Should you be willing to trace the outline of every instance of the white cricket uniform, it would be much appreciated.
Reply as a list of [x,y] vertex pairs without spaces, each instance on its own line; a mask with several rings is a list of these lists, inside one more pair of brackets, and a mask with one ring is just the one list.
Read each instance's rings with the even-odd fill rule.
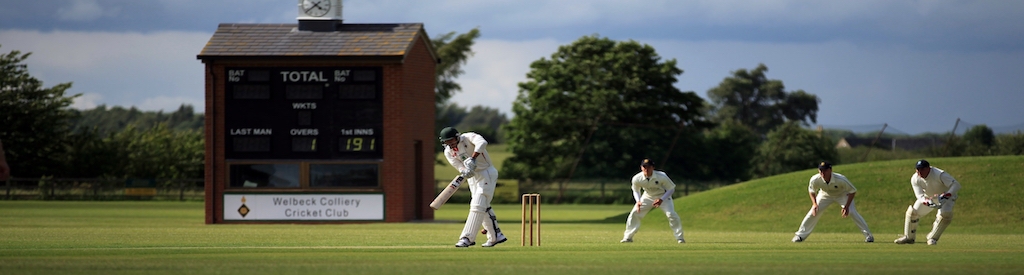
[[[848,200],[848,195],[858,192],[851,182],[843,175],[838,173],[833,172],[830,181],[826,182],[820,173],[814,175],[810,178],[807,190],[810,193],[815,193],[818,206],[817,215],[814,215],[814,208],[813,204],[804,218],[799,229],[795,234],[802,239],[806,239],[812,232],[814,228],[826,209],[833,203],[838,203],[841,207],[845,206]],[[860,229],[862,233],[865,237],[873,236],[866,222],[856,209],[855,200],[849,204],[848,215]]]
[[[950,201],[956,201],[957,194],[961,187],[958,181],[953,178],[952,176],[941,169],[931,167],[928,178],[921,178],[919,174],[915,172],[912,176],[911,180],[911,184],[917,200],[914,204],[919,204],[923,203],[925,199],[938,194],[948,193],[952,194]],[[930,208],[924,207],[928,209],[926,213],[931,211]],[[946,211],[953,211],[951,209]]]
[[490,157],[486,149],[488,143],[483,136],[472,132],[461,133],[458,137],[459,143],[453,148],[445,146],[444,154],[449,163],[461,173],[467,169],[464,163],[465,159],[470,159],[475,151],[480,153],[476,160],[477,167],[470,178],[466,179],[472,195],[469,214],[463,231],[459,237],[467,238],[474,243],[481,224],[487,231],[487,240],[493,242],[503,236],[497,224],[496,216],[491,208],[491,204],[498,175],[496,168],[492,165]]
[[933,229],[928,238],[937,240],[951,220],[953,216],[953,207],[958,196],[957,194],[961,187],[960,183],[949,174],[943,170],[935,167],[930,167],[929,177],[923,178],[915,171],[911,178],[911,185],[916,197],[916,201],[908,208],[905,225],[905,234],[913,240],[916,235],[917,224],[920,217],[931,212],[934,209],[926,205],[926,200],[938,194],[950,193],[951,197],[941,205],[937,213]]
[[[659,198],[663,201],[659,208],[666,214],[670,226],[676,239],[683,240],[683,230],[680,218],[675,210],[672,198],[676,185],[664,172],[655,170],[649,179],[642,171],[631,178],[631,187],[635,201],[642,203],[639,209],[634,205],[630,212],[629,216],[626,223],[626,229],[624,233],[624,239],[632,239],[641,226],[641,220],[653,207],[654,201]],[[643,192],[641,196],[641,189]]]

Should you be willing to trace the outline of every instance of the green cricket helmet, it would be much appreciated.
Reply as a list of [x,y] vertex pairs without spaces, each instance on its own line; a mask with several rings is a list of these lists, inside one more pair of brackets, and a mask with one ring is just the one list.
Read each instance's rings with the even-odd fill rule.
[[443,142],[447,140],[452,139],[457,137],[459,133],[458,132],[455,128],[451,127],[445,127],[440,131],[439,135],[439,139],[442,143]]

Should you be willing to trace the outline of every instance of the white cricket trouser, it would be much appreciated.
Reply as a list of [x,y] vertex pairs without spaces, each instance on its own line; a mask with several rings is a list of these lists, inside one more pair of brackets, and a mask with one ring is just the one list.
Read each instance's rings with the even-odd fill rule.
[[491,201],[492,201],[498,174],[497,170],[492,166],[488,168],[476,171],[474,176],[468,180],[470,190],[472,195],[467,220],[463,230],[460,235],[460,238],[467,238],[474,243],[482,225],[487,231],[487,237],[488,241],[496,241],[497,237],[501,234],[500,228],[498,227],[496,218],[491,207]]
[[[641,221],[646,214],[654,208],[653,204],[656,198],[653,198],[644,194],[641,198],[642,204],[638,212],[634,203],[626,223],[626,229],[624,233],[624,239],[632,239],[641,226]],[[673,200],[671,198],[663,201],[659,208],[664,212],[668,219],[670,227],[673,231],[674,236],[678,240],[683,240],[683,230],[680,218],[674,208]]]
[[[920,218],[934,210],[934,208],[929,207],[924,204],[924,200],[919,199],[911,206],[906,217],[904,234],[911,239],[915,239],[916,237],[917,225]],[[953,207],[956,201],[951,199],[944,202],[937,212],[935,221],[932,230],[927,237],[930,239],[938,239],[949,224],[953,216]]]
[[[848,199],[847,195],[843,195],[835,197],[824,195],[827,193],[821,192],[816,197],[818,205],[817,215],[813,215],[813,204],[804,218],[799,229],[795,234],[805,240],[812,232],[820,218],[831,204],[836,203],[841,205],[845,205]],[[863,235],[867,237],[872,235],[866,222],[863,218],[857,211],[855,205],[856,200],[850,204],[848,211],[848,215],[860,229]]]

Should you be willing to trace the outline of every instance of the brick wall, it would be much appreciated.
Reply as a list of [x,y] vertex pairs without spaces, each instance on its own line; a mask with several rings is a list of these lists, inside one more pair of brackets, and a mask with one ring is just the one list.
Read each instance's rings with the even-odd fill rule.
[[[415,210],[419,211],[418,216],[425,220],[434,220],[434,211],[426,205],[435,197],[434,172],[434,143],[438,141],[434,132],[435,126],[436,109],[434,108],[435,96],[435,72],[437,63],[426,44],[428,40],[424,32],[422,39],[418,39],[405,63],[404,69],[410,73],[405,74],[404,88],[409,96],[406,97],[406,109],[414,112],[409,118],[408,128],[413,140],[422,142],[420,148],[421,152],[420,167],[422,172],[419,182],[421,191],[419,201],[423,202]],[[414,178],[413,185],[417,182]]]

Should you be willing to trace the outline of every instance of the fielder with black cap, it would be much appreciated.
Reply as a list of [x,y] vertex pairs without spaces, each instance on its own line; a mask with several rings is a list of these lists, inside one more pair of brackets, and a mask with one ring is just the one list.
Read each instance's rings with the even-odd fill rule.
[[[667,216],[669,224],[678,243],[685,243],[680,217],[675,211],[672,196],[676,186],[672,180],[664,172],[654,170],[654,162],[649,159],[644,159],[641,163],[641,171],[632,177],[631,182],[631,187],[634,198],[636,202],[627,219],[624,237],[620,242],[625,243],[633,242],[633,237],[640,227],[642,218],[653,208],[660,208]],[[643,193],[641,196],[641,189]]]
[[927,236],[927,245],[936,245],[943,232],[951,222],[953,215],[953,207],[957,198],[957,194],[961,187],[959,182],[943,170],[930,166],[929,161],[921,159],[915,165],[916,171],[911,178],[911,185],[917,199],[914,203],[908,207],[906,214],[904,235],[895,240],[895,244],[914,244],[916,240],[916,232],[920,217],[929,213],[934,209],[938,209],[932,231]]
[[865,242],[874,242],[874,238],[862,216],[857,212],[854,201],[857,190],[851,182],[843,175],[832,171],[832,164],[828,162],[821,162],[818,167],[819,172],[810,178],[807,190],[813,205],[804,218],[799,228],[791,242],[802,242],[810,235],[820,218],[820,213],[833,203],[840,204],[842,217],[852,216],[852,220],[861,230],[865,237]]
[[488,143],[484,137],[472,132],[460,133],[452,127],[446,127],[439,132],[439,139],[444,145],[444,155],[450,164],[459,171],[468,182],[472,196],[469,213],[467,220],[456,247],[466,247],[474,245],[481,224],[485,230],[488,241],[481,246],[490,247],[508,241],[498,226],[496,217],[491,206],[498,175],[496,168],[492,166],[490,157],[486,149]]

